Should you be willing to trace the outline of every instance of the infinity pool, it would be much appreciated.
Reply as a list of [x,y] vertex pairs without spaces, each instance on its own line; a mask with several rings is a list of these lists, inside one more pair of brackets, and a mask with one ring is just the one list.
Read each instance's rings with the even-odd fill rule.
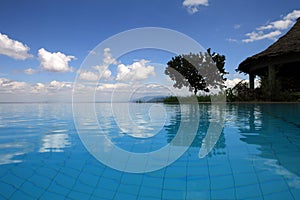
[[[228,104],[221,109],[226,113],[224,126],[220,136],[211,152],[203,158],[199,158],[199,151],[202,145],[210,123],[213,119],[212,114],[217,109],[212,105],[208,104],[192,105],[182,105],[191,107],[196,106],[200,113],[197,133],[187,149],[179,159],[167,166],[155,171],[144,173],[130,173],[113,169],[103,164],[90,154],[77,133],[73,119],[72,104],[50,104],[0,104],[0,199],[102,199],[146,199],[249,199],[300,199],[300,104]],[[113,144],[125,150],[135,153],[155,152],[167,145],[174,139],[181,123],[194,120],[195,115],[191,112],[181,112],[179,105],[149,104],[130,104],[132,118],[127,120],[134,121],[135,127],[121,117],[116,120],[116,115],[110,111],[111,104],[99,103],[95,105],[97,119],[103,131]],[[83,128],[87,132],[98,132],[97,127],[92,124],[86,124]],[[124,104],[120,103],[114,107],[122,108]],[[179,142],[172,145],[183,145]]]

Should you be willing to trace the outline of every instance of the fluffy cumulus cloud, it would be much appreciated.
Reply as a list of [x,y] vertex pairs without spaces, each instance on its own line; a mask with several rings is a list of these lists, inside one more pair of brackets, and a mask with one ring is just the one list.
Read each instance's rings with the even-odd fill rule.
[[247,43],[259,40],[268,39],[270,39],[275,40],[280,34],[281,36],[281,31],[277,30],[275,31],[273,31],[269,33],[264,33],[263,31],[247,33],[246,35],[248,38],[243,40],[243,42]]
[[0,102],[29,102],[40,101],[45,102],[43,101],[51,102],[68,101],[70,102],[72,98],[72,89],[73,83],[69,82],[63,82],[54,80],[50,82],[46,83],[31,83],[13,80],[5,78],[0,78]]
[[[249,83],[249,80],[247,79],[236,78],[232,79],[227,79],[225,82],[226,87],[229,88],[234,88],[238,83],[242,81],[242,82]],[[260,85],[260,81],[259,79],[255,79],[254,83],[255,85],[255,87],[259,87]]]
[[[105,68],[104,66],[94,66],[95,69],[100,71],[93,72],[95,71],[90,71],[78,70],[79,78],[80,80],[91,81],[96,81],[100,79],[103,81],[104,80],[110,80],[111,78],[111,74],[112,74],[110,70]],[[101,69],[102,68],[104,69]]]
[[153,66],[148,65],[149,63],[149,61],[142,59],[142,60],[132,63],[134,64],[129,65],[119,64],[117,70],[117,75],[116,80],[119,81],[128,81],[132,82],[144,80],[151,76],[155,76],[155,71]]
[[189,13],[193,14],[199,11],[199,7],[202,6],[208,6],[208,0],[184,0],[183,2],[183,6],[186,7]]
[[21,90],[26,90],[30,85],[25,82],[14,81],[6,78],[0,78],[0,89],[1,93],[8,93],[19,92]]
[[287,29],[289,28],[295,23],[296,19],[300,17],[300,10],[295,10],[285,16],[281,19],[276,21],[269,22],[268,24],[258,27],[255,31],[246,34],[247,38],[243,40],[242,41],[246,43],[252,42],[260,40],[267,39],[275,40],[278,36],[282,34],[282,31]]
[[34,56],[28,53],[30,49],[28,46],[20,42],[9,38],[7,35],[0,33],[0,54],[5,55],[11,57],[15,59],[22,60],[33,57]]
[[[80,80],[91,81],[96,81],[100,79],[103,81],[104,80],[108,80],[112,79],[111,74],[112,76],[112,72],[109,70],[109,66],[112,65],[117,65],[118,63],[116,59],[112,56],[110,48],[105,48],[103,54],[103,60],[102,65],[100,65],[92,66],[90,69],[86,70],[79,70],[77,71]],[[90,51],[93,52],[92,54],[96,55],[96,52],[94,51]]]
[[99,79],[99,75],[97,73],[90,71],[83,71],[79,70],[77,73],[79,74],[79,78],[80,80],[93,81],[97,81]]
[[112,56],[110,48],[105,48],[104,51],[103,58],[103,62],[105,66],[107,66],[113,64],[115,65],[118,64],[117,60]]
[[72,87],[72,83],[65,82],[61,82],[54,80],[55,81],[51,81],[48,86],[47,88],[51,90],[56,90],[71,89]]
[[73,68],[69,66],[69,62],[73,59],[77,59],[73,56],[69,56],[64,54],[60,52],[56,52],[52,53],[48,51],[43,48],[42,48],[38,50],[38,58],[40,62],[40,67],[45,70],[47,71],[56,72],[64,72],[73,71]]

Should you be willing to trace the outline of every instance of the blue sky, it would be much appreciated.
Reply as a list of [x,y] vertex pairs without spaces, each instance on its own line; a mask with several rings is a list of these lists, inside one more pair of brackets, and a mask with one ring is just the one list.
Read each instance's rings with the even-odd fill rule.
[[[145,27],[162,27],[182,32],[195,40],[203,46],[226,56],[226,70],[230,72],[229,79],[244,78],[234,72],[238,64],[246,58],[265,49],[282,35],[286,33],[300,15],[300,0],[253,0],[249,1],[233,0],[156,0],[148,1],[138,0],[126,1],[104,0],[92,1],[42,1],[36,0],[22,1],[8,0],[0,2],[0,101],[6,101],[57,100],[55,98],[70,99],[72,85],[79,72],[80,65],[91,50],[101,42],[114,35],[130,29]],[[123,60],[116,58],[115,69],[108,69],[108,73],[115,79],[118,75],[117,66],[123,64],[123,69],[131,72],[134,77],[134,66],[138,66],[139,70],[148,69],[149,73],[145,75],[145,79],[163,76],[162,70],[152,63],[160,63],[162,68],[170,58],[168,53],[150,52],[145,51],[134,54]],[[111,80],[105,84],[117,84]],[[155,73],[150,72],[152,67]]]

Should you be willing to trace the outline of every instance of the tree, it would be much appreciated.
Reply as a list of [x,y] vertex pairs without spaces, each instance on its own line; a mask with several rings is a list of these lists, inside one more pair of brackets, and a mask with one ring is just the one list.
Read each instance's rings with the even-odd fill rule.
[[173,86],[180,89],[184,86],[189,88],[189,91],[194,92],[195,95],[200,91],[210,92],[210,87],[217,88],[225,88],[224,81],[227,79],[223,76],[228,73],[224,70],[225,60],[225,55],[216,54],[215,52],[211,54],[211,49],[209,49],[204,53],[201,52],[197,54],[192,53],[185,55],[179,55],[174,57],[167,63],[167,67],[165,70],[165,74],[169,76],[175,82]]

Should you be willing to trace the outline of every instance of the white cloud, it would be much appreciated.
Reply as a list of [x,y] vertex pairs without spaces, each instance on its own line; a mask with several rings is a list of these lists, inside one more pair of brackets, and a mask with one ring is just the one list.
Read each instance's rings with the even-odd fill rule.
[[53,53],[49,52],[43,48],[42,48],[38,50],[38,58],[40,62],[40,67],[45,70],[47,71],[56,72],[64,72],[73,71],[72,67],[69,66],[69,62],[73,59],[77,59],[73,56],[68,56],[60,52],[55,52]]
[[241,27],[241,25],[239,24],[235,24],[234,27],[234,29],[240,29]]
[[38,70],[32,69],[33,68],[30,68],[23,70],[24,73],[30,75],[38,73]]
[[284,30],[290,27],[293,22],[292,20],[277,20],[279,21],[271,22],[271,23],[264,26],[262,26],[256,29],[259,31],[273,29]]
[[110,51],[111,51],[110,48],[105,48],[104,51],[103,58],[104,56],[103,61],[104,65],[109,66],[107,65],[114,64],[116,64],[114,65],[118,64],[118,63],[114,57],[113,59],[113,57]]
[[275,40],[277,36],[281,35],[281,31],[277,30],[266,34],[263,32],[262,31],[256,32],[247,33],[246,36],[248,36],[248,38],[241,41],[247,43],[260,40],[267,39]]
[[293,11],[284,17],[285,20],[295,20],[299,18],[300,16],[300,10],[295,10]]
[[239,78],[235,78],[231,80],[229,79],[228,78],[225,82],[226,87],[228,88],[232,88],[241,81],[244,80]]
[[44,92],[45,88],[46,88],[45,84],[41,83],[37,83],[31,86],[31,93],[39,93]]
[[[256,41],[264,39],[268,39],[275,40],[280,34],[281,36],[282,31],[287,29],[289,28],[295,23],[296,19],[300,17],[300,10],[295,10],[293,11],[282,18],[282,19],[275,21],[270,22],[265,25],[264,25],[257,28],[255,29],[257,30],[246,34],[247,38],[248,39],[241,40],[246,43],[247,43]],[[272,31],[270,32],[264,32],[266,31]]]
[[12,80],[5,78],[0,78],[0,102],[33,102],[38,101],[45,102],[45,101],[49,102],[53,102],[66,101],[71,102],[72,98],[72,89],[73,83],[68,82],[52,81],[48,83],[34,83],[34,84],[26,82]]
[[109,80],[113,77],[111,77],[112,72],[105,66],[93,66],[92,68],[98,71],[94,72],[95,71],[88,71],[78,70],[79,78],[81,80],[92,81],[96,81],[100,79],[103,81],[104,80]]
[[133,82],[147,79],[150,75],[155,76],[155,74],[154,67],[149,65],[148,66],[149,61],[143,59],[139,61],[127,66],[123,64],[119,64],[117,70],[117,76],[116,80],[119,81],[129,81]]
[[236,43],[239,41],[237,39],[229,38],[225,40],[229,41],[227,42],[231,42]]
[[55,81],[51,81],[47,88],[47,89],[54,90],[70,89],[72,88],[72,83],[65,82],[61,82],[54,80]]
[[199,6],[208,6],[209,4],[208,5],[208,0],[184,0],[183,2],[183,6],[186,7],[189,13],[193,14],[199,11]]
[[[227,79],[225,82],[225,84],[227,88],[231,88],[235,87],[238,83],[242,81],[246,83],[249,83],[249,81],[250,80],[246,79],[247,80],[239,78],[236,78],[232,79]],[[260,85],[260,81],[259,79],[255,79],[254,83],[255,85],[255,87],[259,87]]]
[[79,69],[78,73],[79,75],[79,79],[89,81],[97,81],[99,77],[99,75],[93,72],[89,71],[80,71]]
[[[92,69],[86,70],[78,70],[77,72],[79,75],[79,79],[81,80],[92,81],[96,81],[99,79],[104,80],[108,80],[112,79],[111,74],[112,76],[112,72],[108,69],[111,64],[113,65],[117,65],[118,63],[116,59],[114,58],[113,57],[110,51],[110,48],[105,48],[103,54],[103,63],[104,64],[90,67]],[[89,52],[92,54],[95,55],[98,54],[93,50]]]
[[132,87],[128,84],[122,83],[111,84],[107,83],[109,84],[100,84],[97,88],[96,90],[101,91],[110,92],[114,90],[115,89],[126,89],[127,92],[128,87]]
[[28,88],[29,84],[25,83],[27,82],[22,82],[10,80],[6,78],[0,78],[0,92],[7,93],[13,93],[15,91],[23,90],[27,88]]
[[6,93],[16,93],[16,94],[21,92],[28,93],[34,93],[41,92],[58,91],[64,89],[72,89],[72,83],[68,82],[61,82],[54,80],[47,84],[39,83],[32,84],[25,82],[12,80],[5,78],[0,78],[0,94],[1,92]]
[[32,58],[34,56],[28,53],[30,49],[28,46],[20,42],[9,38],[7,35],[0,33],[0,54],[4,55],[20,60],[24,60],[28,58]]
[[109,67],[104,65],[102,66],[97,66],[91,67],[96,70],[97,70],[101,79],[103,79],[107,80],[111,78],[111,76],[112,72],[107,68]]

